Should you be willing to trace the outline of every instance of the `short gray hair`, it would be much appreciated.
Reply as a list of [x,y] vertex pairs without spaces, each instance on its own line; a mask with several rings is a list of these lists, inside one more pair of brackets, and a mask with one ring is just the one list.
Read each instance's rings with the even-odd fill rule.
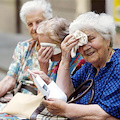
[[89,12],[82,14],[77,17],[78,18],[74,20],[71,24],[69,28],[70,33],[72,33],[76,31],[77,30],[87,29],[91,29],[95,30],[100,33],[103,37],[103,38],[107,40],[111,40],[110,46],[112,47],[113,45],[113,40],[116,32],[115,28],[116,29],[114,21],[112,16],[109,15],[104,13],[98,14],[94,12]]
[[46,18],[44,19],[49,19],[53,17],[53,15],[51,5],[48,1],[44,0],[32,0],[34,1],[29,1],[25,2],[21,8],[20,13],[20,17],[23,23],[27,24],[26,21],[26,15],[32,11],[34,10],[38,10],[38,9],[42,10],[43,16]]
[[48,35],[51,39],[60,43],[64,40],[64,39],[69,33],[69,23],[66,19],[62,18],[55,17],[49,20],[46,20],[40,23],[37,29],[37,33],[40,34],[44,34]]

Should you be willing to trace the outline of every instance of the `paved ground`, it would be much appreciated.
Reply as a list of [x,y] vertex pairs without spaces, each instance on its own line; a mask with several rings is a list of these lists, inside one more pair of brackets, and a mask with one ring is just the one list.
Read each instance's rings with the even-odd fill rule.
[[14,49],[19,41],[23,41],[29,38],[30,37],[19,34],[9,34],[0,32],[0,80],[5,76],[9,66],[12,61],[12,57]]

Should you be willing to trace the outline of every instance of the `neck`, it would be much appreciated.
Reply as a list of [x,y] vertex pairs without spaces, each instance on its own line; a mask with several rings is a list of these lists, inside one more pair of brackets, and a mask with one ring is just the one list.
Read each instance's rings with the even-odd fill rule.
[[51,61],[60,61],[61,59],[61,52],[60,54],[54,55],[51,57]]
[[96,76],[97,74],[98,73],[100,68],[103,67],[105,67],[107,62],[109,62],[112,56],[115,51],[111,48],[108,50],[108,56],[107,54],[106,59],[102,60],[102,62],[100,62],[100,64],[95,65],[95,67],[97,70]]

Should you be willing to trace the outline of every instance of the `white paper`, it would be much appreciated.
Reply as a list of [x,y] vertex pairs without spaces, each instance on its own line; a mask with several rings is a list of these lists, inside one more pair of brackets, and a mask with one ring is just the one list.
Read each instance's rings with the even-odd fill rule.
[[42,81],[42,79],[38,74],[36,78],[32,75],[34,82],[37,87],[43,95],[44,97],[45,95],[46,99],[53,98],[57,98],[62,100],[66,102],[67,101],[67,97],[65,93],[60,89],[54,81],[52,81],[48,86],[44,81],[43,79]]
[[43,95],[44,96],[45,96],[47,100],[50,93],[50,91],[47,85],[38,74],[36,78],[32,75],[34,82],[37,87]]
[[57,98],[62,100],[66,102],[67,101],[67,97],[65,93],[60,89],[54,81],[53,81],[48,85],[49,91],[50,89],[50,93],[48,97],[49,98]]

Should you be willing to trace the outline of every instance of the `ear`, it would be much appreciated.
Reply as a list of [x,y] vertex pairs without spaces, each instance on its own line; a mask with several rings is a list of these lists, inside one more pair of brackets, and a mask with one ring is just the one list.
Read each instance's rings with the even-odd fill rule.
[[109,48],[111,40],[107,40],[107,45]]

